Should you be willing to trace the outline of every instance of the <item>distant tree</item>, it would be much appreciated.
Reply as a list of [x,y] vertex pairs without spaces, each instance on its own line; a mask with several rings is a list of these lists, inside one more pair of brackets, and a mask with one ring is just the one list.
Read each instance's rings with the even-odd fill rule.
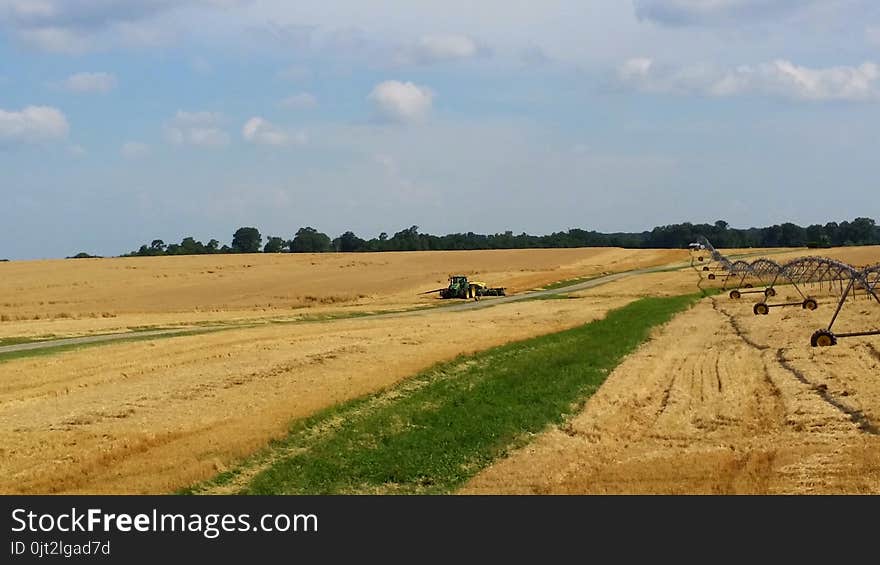
[[326,234],[322,233],[311,227],[303,227],[298,230],[291,243],[291,252],[298,253],[321,253],[331,251],[331,240]]
[[792,223],[785,223],[780,226],[780,230],[779,245],[787,247],[796,247],[805,245],[807,239],[806,230],[800,226]]
[[229,246],[228,245],[224,245],[220,248],[219,253],[224,254],[232,253],[233,249]]
[[165,251],[166,246],[163,240],[159,239],[156,239],[151,242],[150,248],[153,252],[157,252],[160,254]]
[[355,252],[363,250],[366,242],[350,231],[347,231],[338,238],[338,246],[334,246],[341,252]]
[[286,245],[286,241],[282,238],[272,236],[274,237],[269,237],[267,242],[264,247],[263,252],[266,253],[281,253],[284,249]]
[[73,259],[92,258],[101,258],[100,256],[94,255],[85,252],[81,252],[67,258]]
[[853,242],[859,245],[864,245],[872,243],[876,236],[876,227],[875,220],[870,218],[860,217],[855,219],[849,224],[850,238]]
[[241,227],[234,234],[232,242],[232,251],[238,253],[258,253],[260,250],[262,239],[260,232],[256,228],[250,227]]
[[219,250],[219,245],[220,245],[219,241],[215,239],[211,239],[206,246],[206,251],[209,253],[217,253]]
[[181,241],[180,248],[180,253],[187,255],[203,254],[206,253],[206,249],[203,243],[194,239],[193,237],[186,237]]

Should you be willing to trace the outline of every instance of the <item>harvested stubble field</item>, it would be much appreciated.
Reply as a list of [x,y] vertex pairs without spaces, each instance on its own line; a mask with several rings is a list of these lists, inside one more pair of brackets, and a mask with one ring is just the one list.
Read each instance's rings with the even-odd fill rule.
[[462,273],[495,286],[506,286],[511,294],[556,281],[659,265],[687,258],[687,253],[673,250],[627,250],[610,248],[586,249],[405,252],[369,254],[266,254],[25,261],[0,264],[0,338],[85,335],[157,326],[230,323],[248,320],[313,315],[325,312],[360,312],[418,307],[436,304],[436,295],[417,294],[447,285],[447,275]]
[[[879,493],[880,484],[880,336],[844,339],[834,348],[810,348],[809,335],[817,328],[827,326],[837,298],[820,293],[820,308],[813,312],[794,307],[775,310],[768,316],[753,316],[752,305],[759,299],[734,301],[723,295],[709,297],[656,332],[653,338],[616,368],[580,414],[562,426],[543,433],[530,444],[476,476],[462,491],[466,493],[754,493]],[[846,305],[835,328],[840,332],[880,328],[880,306],[862,296]],[[876,262],[880,256],[876,247],[857,250],[838,250],[835,256],[852,261]],[[639,281],[675,286],[667,273],[640,276]],[[780,287],[780,302],[801,300],[791,287]]]
[[[432,310],[408,318],[357,318],[302,324],[272,324],[199,335],[116,344],[0,363],[0,492],[164,493],[212,477],[286,432],[289,422],[340,402],[388,387],[438,362],[493,346],[584,324],[644,295],[675,295],[695,292],[696,272],[687,268],[629,277],[571,295],[571,300],[534,300],[463,312]],[[581,414],[481,473],[467,485],[465,492],[880,492],[880,445],[873,426],[880,421],[879,338],[843,340],[837,348],[812,350],[807,343],[811,331],[827,323],[831,299],[823,299],[819,310],[782,309],[760,318],[751,315],[751,303],[714,295],[673,320],[615,370]],[[20,319],[0,324],[6,336],[78,334],[152,324],[203,321],[209,309],[222,321],[266,317],[304,306],[273,297],[334,295],[365,296],[345,303],[369,311],[440,303],[413,293],[442,286],[448,273],[459,271],[517,290],[606,272],[687,261],[687,252],[606,249],[396,254],[292,257],[257,256],[68,261],[53,268],[25,262],[22,268],[32,278],[0,279]],[[846,310],[840,324],[880,327],[880,308],[861,301]],[[43,290],[80,307],[68,317],[28,319],[28,313],[51,305]],[[824,250],[822,254],[856,262],[880,261],[880,248]],[[241,280],[216,281],[204,275],[210,265],[235,264]],[[75,313],[106,311],[118,318],[77,318]],[[89,268],[108,275],[86,287]],[[141,286],[134,265],[151,271]],[[197,273],[187,286],[186,270]],[[362,269],[344,266],[362,260]],[[187,299],[172,292],[178,284]]]

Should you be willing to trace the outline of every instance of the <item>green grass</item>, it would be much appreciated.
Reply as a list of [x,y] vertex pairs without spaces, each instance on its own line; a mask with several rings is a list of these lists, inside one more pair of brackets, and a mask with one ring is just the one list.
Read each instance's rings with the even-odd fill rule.
[[554,290],[570,286],[591,280],[605,276],[604,274],[600,274],[596,275],[592,275],[574,278],[570,279],[562,280],[542,286],[538,290]]
[[51,340],[57,337],[53,335],[46,335],[37,337],[29,336],[17,336],[2,338],[0,338],[0,346],[5,346],[41,342]]
[[[0,353],[0,363],[16,359],[46,356],[85,348],[137,341],[156,340],[230,330],[257,328],[268,324],[294,324],[320,322],[366,317],[384,314],[403,313],[419,310],[428,310],[444,306],[442,305],[430,305],[404,309],[371,311],[337,312],[301,316],[294,319],[258,319],[243,321],[219,321],[183,322],[179,324],[130,326],[128,328],[131,337],[88,343],[64,345],[48,345],[43,348],[3,353]],[[6,346],[58,340],[119,335],[111,333],[109,334],[89,334],[68,336],[18,337],[0,338],[0,346]],[[138,335],[147,332],[168,330],[168,334],[148,336]]]
[[142,341],[165,339],[184,336],[212,333],[221,329],[198,329],[194,330],[186,330],[153,336],[149,336],[137,335],[138,332],[133,332],[132,337],[129,337],[105,341],[86,343],[51,346],[35,349],[0,353],[0,363],[26,358],[47,356],[65,352],[101,346]]
[[609,313],[602,319],[573,329],[502,346],[438,365],[384,392],[338,405],[307,419],[294,422],[286,439],[273,442],[266,450],[209,483],[186,489],[183,493],[200,493],[211,487],[234,485],[233,491],[248,494],[449,493],[511,449],[524,444],[533,435],[577,412],[619,362],[647,338],[651,329],[693,304],[701,294],[664,298],[644,298]]
[[554,293],[552,294],[544,294],[532,297],[522,299],[521,302],[531,301],[550,300],[562,300],[575,299],[579,298],[568,294],[562,293]]

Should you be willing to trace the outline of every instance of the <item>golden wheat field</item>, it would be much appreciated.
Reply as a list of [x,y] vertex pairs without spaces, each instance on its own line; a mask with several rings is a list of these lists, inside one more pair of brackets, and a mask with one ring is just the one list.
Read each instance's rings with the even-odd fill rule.
[[[396,383],[441,360],[589,322],[642,296],[695,293],[699,276],[688,264],[688,251],[664,250],[578,249],[318,255],[255,255],[43,261],[0,264],[0,338],[82,335],[178,325],[227,324],[221,332],[119,343],[0,362],[0,493],[163,493],[209,478],[284,434],[291,420]],[[880,492],[880,337],[852,338],[833,348],[810,348],[809,333],[827,323],[834,298],[818,294],[820,309],[780,308],[768,316],[753,316],[751,299],[734,301],[718,293],[654,331],[653,337],[621,364],[575,418],[544,433],[473,478],[464,493],[659,492]],[[473,310],[427,309],[412,316],[299,320],[302,315],[413,309],[446,302],[421,292],[444,286],[448,274],[462,273],[517,294],[556,281],[669,264],[682,268],[630,275],[571,295],[572,299],[511,302]],[[842,312],[840,328],[880,327],[880,307],[861,298]],[[822,254],[859,264],[880,262],[880,247],[822,250]],[[778,261],[813,251],[739,250],[743,253],[770,253]]]

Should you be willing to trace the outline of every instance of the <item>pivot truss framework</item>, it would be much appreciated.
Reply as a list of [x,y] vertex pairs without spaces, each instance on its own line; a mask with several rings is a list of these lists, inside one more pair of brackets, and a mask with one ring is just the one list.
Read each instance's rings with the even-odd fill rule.
[[[763,294],[762,300],[753,306],[754,315],[767,315],[772,307],[799,306],[806,310],[817,310],[818,300],[805,292],[806,288],[824,290],[837,296],[837,305],[827,328],[817,330],[811,337],[811,346],[833,346],[839,338],[850,337],[880,335],[880,330],[875,329],[835,334],[832,329],[847,301],[854,300],[861,293],[873,303],[880,305],[880,264],[866,267],[857,267],[831,258],[814,256],[802,257],[783,264],[767,258],[760,258],[750,262],[740,260],[732,261],[716,250],[705,237],[698,238],[697,260],[705,265],[701,269],[697,269],[692,256],[691,265],[701,273],[709,272],[708,279],[716,280],[715,272],[724,272],[723,290],[727,290],[729,282],[734,288],[728,293],[731,299],[739,299],[746,294]],[[777,296],[776,285],[791,285],[802,299],[794,302],[771,303],[771,299]],[[703,253],[709,254],[710,261],[706,262]],[[755,288],[756,284],[764,288]]]

